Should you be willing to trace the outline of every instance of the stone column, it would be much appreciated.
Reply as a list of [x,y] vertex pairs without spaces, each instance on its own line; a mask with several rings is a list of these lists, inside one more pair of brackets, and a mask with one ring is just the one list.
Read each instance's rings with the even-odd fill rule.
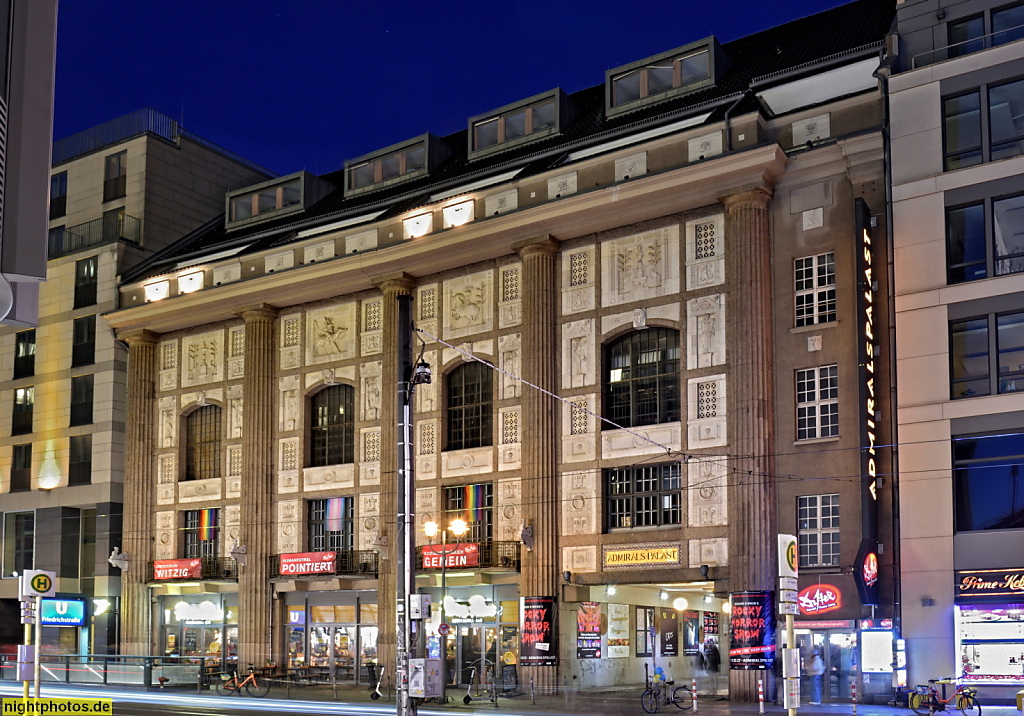
[[152,546],[155,472],[154,455],[156,447],[156,417],[157,351],[158,335],[144,330],[121,333],[119,338],[128,344],[126,412],[127,416],[125,457],[123,527],[120,550],[128,559],[127,567],[121,571],[120,634],[119,653],[127,655],[148,655],[154,653],[152,646],[153,638],[150,621],[151,611],[148,590],[148,563],[153,559]]
[[268,559],[274,549],[274,527],[275,463],[274,447],[275,425],[275,337],[274,323],[278,309],[266,304],[256,304],[236,312],[245,322],[244,378],[243,382],[244,410],[242,434],[241,519],[239,543],[247,549],[246,566],[239,568],[239,635],[238,652],[240,665],[264,663],[272,658],[271,625],[272,610]]
[[[397,428],[398,346],[398,296],[411,294],[415,283],[413,277],[402,272],[378,278],[375,283],[383,294],[382,309],[383,341],[380,419],[381,430],[380,499],[379,527],[381,536],[386,539],[385,558],[380,562],[378,585],[378,653],[380,666],[394,671],[396,667],[396,602],[397,576],[395,572],[397,543],[397,470],[400,457],[397,450],[398,436]],[[411,495],[409,500],[414,501],[416,495]]]
[[[725,209],[726,269],[730,287],[727,327],[730,348],[727,396],[729,451],[736,456],[729,482],[729,582],[731,591],[775,589],[776,571],[776,493],[772,479],[775,447],[774,425],[775,407],[773,390],[772,257],[769,206],[772,194],[762,187],[722,198]],[[758,670],[740,671],[730,671],[730,692],[733,699],[744,701],[757,700],[757,678],[765,678],[766,694],[772,694],[772,674]],[[723,645],[723,653],[728,653],[727,645]]]
[[[527,386],[522,392],[522,441],[521,494],[523,519],[533,530],[533,551],[522,550],[520,596],[554,596],[558,595],[559,551],[558,423],[559,405],[556,400]],[[521,290],[522,300],[522,379],[551,392],[557,392],[558,345],[557,340],[558,293],[556,271],[557,241],[546,236],[513,245],[522,260]],[[559,668],[534,666],[522,668],[524,684],[532,676],[538,689],[557,686]]]

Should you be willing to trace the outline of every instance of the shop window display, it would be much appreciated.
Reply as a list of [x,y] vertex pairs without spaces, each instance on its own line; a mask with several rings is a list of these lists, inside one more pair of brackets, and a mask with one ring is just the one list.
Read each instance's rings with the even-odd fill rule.
[[1020,604],[964,605],[957,608],[958,651],[964,680],[985,683],[1024,683],[1024,603]]

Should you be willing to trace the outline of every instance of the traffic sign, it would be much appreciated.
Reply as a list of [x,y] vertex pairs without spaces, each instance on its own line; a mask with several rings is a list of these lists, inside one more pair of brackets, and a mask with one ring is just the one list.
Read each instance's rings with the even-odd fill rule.
[[780,577],[798,577],[798,552],[797,539],[794,535],[778,534],[778,561],[779,569],[778,573]]
[[798,582],[797,578],[793,577],[779,577],[779,590],[798,590]]
[[797,602],[780,602],[778,606],[779,613],[783,615],[798,615],[799,613]]
[[26,570],[22,575],[20,583],[21,591],[20,599],[25,600],[33,599],[36,597],[51,597],[55,595],[56,591],[56,573],[47,571],[35,570]]
[[451,626],[446,623],[441,623],[438,628],[438,631],[441,636],[448,636],[451,631]]

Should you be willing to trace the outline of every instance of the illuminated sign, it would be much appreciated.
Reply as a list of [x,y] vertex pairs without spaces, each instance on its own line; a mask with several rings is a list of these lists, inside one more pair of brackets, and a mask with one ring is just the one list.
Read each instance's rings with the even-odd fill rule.
[[797,603],[801,615],[810,616],[819,615],[842,608],[842,594],[839,588],[830,584],[815,584],[800,591],[797,596]]
[[335,569],[337,554],[331,550],[327,552],[290,553],[279,555],[279,570],[281,575],[331,574],[335,573]]
[[854,579],[862,604],[869,605],[879,605],[878,587],[879,569],[877,550],[877,544],[871,539],[865,538],[861,542],[854,565]]
[[169,579],[199,579],[202,575],[202,564],[201,559],[180,559],[176,560],[158,560],[154,561],[154,579],[158,580]]
[[957,572],[956,601],[991,601],[995,597],[1008,597],[1021,598],[1024,594],[1024,569],[1002,569],[998,570],[970,570]]
[[83,626],[85,622],[85,604],[83,600],[70,600],[43,598],[41,602],[40,615],[40,623],[44,626]]
[[655,565],[680,564],[680,547],[676,545],[667,545],[635,549],[606,548],[604,552],[604,567],[629,567]]
[[873,272],[875,255],[875,249],[870,231],[871,223],[870,210],[865,202],[858,198],[855,202],[855,230],[859,240],[857,271],[859,342],[858,354],[861,412],[862,504],[862,533],[864,537],[877,538],[878,458],[876,443],[876,414],[878,407],[876,396],[876,375],[875,307],[876,283]]
[[448,568],[471,567],[479,566],[479,545],[474,543],[451,545],[426,545],[422,549],[423,568],[428,569],[434,568],[438,569],[444,567]]
[[174,615],[177,620],[181,622],[214,623],[219,623],[224,621],[224,613],[222,608],[213,602],[208,600],[197,603],[179,602],[174,605]]

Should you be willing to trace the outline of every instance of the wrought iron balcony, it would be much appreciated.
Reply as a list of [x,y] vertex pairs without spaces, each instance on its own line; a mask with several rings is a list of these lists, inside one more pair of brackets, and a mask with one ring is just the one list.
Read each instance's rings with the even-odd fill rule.
[[73,253],[92,246],[117,241],[125,241],[136,244],[140,242],[141,230],[141,223],[138,218],[127,215],[111,214],[92,221],[66,228],[62,231],[51,231],[49,238],[49,258],[53,259]]
[[319,576],[357,576],[367,578],[377,578],[379,574],[379,557],[377,552],[373,550],[350,550],[346,551],[334,551],[336,556],[333,562],[333,570],[325,572],[320,572],[300,574],[293,573],[285,574],[280,570],[280,555],[275,555],[268,558],[268,571],[270,578],[289,578],[306,579]]
[[[178,582],[193,582],[197,580],[218,581],[238,581],[238,567],[235,559],[228,557],[202,557],[199,576],[174,577],[165,579],[155,580],[154,561],[148,562],[147,571],[149,582],[173,583]],[[179,558],[184,561],[190,558]]]
[[[502,569],[519,571],[521,566],[521,542],[515,541],[484,541],[478,543],[478,565],[467,567],[458,567],[458,571],[486,569]],[[423,567],[423,548],[419,545],[416,549],[416,559],[417,571],[439,572],[440,568],[432,568],[426,571]],[[449,543],[449,547],[454,547],[454,543]],[[457,568],[449,567],[450,571]]]

